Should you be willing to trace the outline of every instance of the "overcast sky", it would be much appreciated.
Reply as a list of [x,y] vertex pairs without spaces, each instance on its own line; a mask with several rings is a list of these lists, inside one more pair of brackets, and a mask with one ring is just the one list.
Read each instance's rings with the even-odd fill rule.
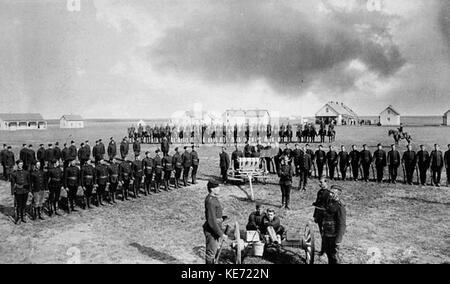
[[313,115],[327,100],[343,101],[361,115],[377,115],[390,103],[404,115],[440,115],[450,107],[450,0],[294,0],[290,1],[238,0],[153,0],[81,0],[81,11],[70,12],[65,0],[0,0],[0,112],[39,112],[50,119],[68,113],[80,114],[88,118],[146,118],[169,117],[174,111],[192,108],[192,103],[201,102],[205,108],[220,111],[230,108],[262,108],[280,111],[284,115]]

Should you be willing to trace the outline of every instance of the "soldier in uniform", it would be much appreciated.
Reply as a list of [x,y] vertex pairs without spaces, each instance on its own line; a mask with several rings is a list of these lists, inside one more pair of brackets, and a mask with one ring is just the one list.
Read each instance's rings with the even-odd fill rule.
[[396,149],[396,147],[394,143],[392,146],[391,144],[391,152],[390,150],[387,157],[388,169],[389,167],[390,182],[394,183],[395,185],[397,178],[398,168],[400,165],[400,154]]
[[60,166],[59,161],[59,160],[54,159],[52,162],[47,174],[48,178],[48,187],[50,195],[49,197],[51,205],[50,208],[50,217],[54,213],[56,214],[54,215],[59,215],[58,211],[58,202],[60,198],[60,192],[63,185],[63,179],[64,175],[63,171]]
[[[268,229],[269,227],[273,228],[274,232],[278,235],[283,239],[284,239],[285,233],[285,228],[281,225],[281,221],[279,217],[276,214],[274,209],[268,209],[266,214],[265,215],[262,219],[262,233],[266,235],[267,233],[268,235]],[[278,240],[276,242],[280,241],[282,240]]]
[[140,139],[136,139],[133,143],[133,151],[135,156],[139,156],[141,151],[141,146],[139,140]]
[[356,145],[352,145],[352,150],[349,155],[350,157],[350,163],[352,170],[353,180],[355,181],[359,180],[358,179],[360,164],[361,159],[360,158],[360,153],[358,150]]
[[128,193],[131,179],[132,175],[132,171],[131,166],[129,161],[125,160],[123,160],[119,165],[119,184],[121,185],[122,189],[122,201],[127,200],[128,200]]
[[5,180],[6,180],[6,170],[5,159],[5,155],[7,151],[7,145],[5,144],[3,144],[3,147],[1,151],[0,152],[0,163],[2,167],[2,173]]
[[108,145],[108,146],[107,150],[109,159],[109,161],[112,161],[115,157],[117,153],[117,146],[115,141],[112,136]]
[[119,169],[118,164],[116,158],[113,158],[109,164],[107,165],[109,186],[109,200],[114,204],[116,204],[116,200],[115,202],[117,190],[119,183]]
[[234,144],[237,144],[238,142],[238,127],[237,123],[236,123],[233,128],[233,132]]
[[315,153],[316,162],[318,174],[318,178],[321,179],[323,175],[323,169],[326,162],[326,153],[322,150],[324,146],[320,145],[319,144],[319,148]]
[[443,166],[444,166],[444,161],[442,151],[440,151],[438,143],[434,145],[434,150],[431,152],[430,157],[430,167],[432,175],[432,185],[439,187],[440,187],[441,174]]
[[221,172],[222,180],[224,184],[226,184],[228,180],[228,170],[230,166],[230,158],[227,152],[226,151],[226,147],[222,147],[222,151],[219,155],[219,165]]
[[185,152],[182,154],[183,172],[183,181],[185,188],[188,184],[188,180],[190,168],[192,164],[192,160],[191,153],[186,149],[189,147],[185,146],[184,148]]
[[69,153],[69,149],[67,147],[67,143],[65,143],[64,142],[63,147],[61,154],[61,158],[63,162],[63,166],[64,170],[67,168],[70,162]]
[[402,159],[402,161],[405,167],[406,175],[406,180],[409,185],[413,185],[413,176],[417,161],[416,160],[416,154],[413,150],[412,152],[412,148],[411,144],[408,144],[407,149],[408,150],[404,152]]
[[368,149],[367,145],[365,144],[363,145],[363,149],[360,153],[360,157],[361,163],[363,170],[363,178],[365,182],[369,182],[370,167],[372,163],[373,159],[372,155]]
[[172,158],[172,163],[174,167],[175,171],[175,176],[174,180],[175,184],[175,188],[180,188],[180,180],[183,167],[182,166],[182,158],[179,152],[178,147],[175,148],[175,153]]
[[[42,168],[43,166],[44,168],[45,160],[45,151],[44,144],[40,144],[39,149],[37,151],[37,161],[39,161]],[[25,166],[29,167],[31,166],[31,164]],[[27,168],[26,170],[31,170],[31,168]],[[25,155],[26,155],[26,151],[25,153],[21,153]],[[19,152],[19,156],[20,158],[20,154]]]
[[[78,158],[80,162],[80,166],[84,166],[89,159],[90,157],[88,151],[88,149],[84,143],[81,143],[80,148],[78,152]],[[95,156],[97,149],[96,151],[96,147],[94,147],[94,158],[97,159]]]
[[195,150],[195,145],[192,145],[191,155],[192,161],[192,173],[191,171],[192,184],[197,184],[197,173],[199,165],[199,159],[198,154]]
[[300,157],[303,153],[301,149],[300,149],[298,144],[295,144],[294,146],[294,150],[291,152],[292,158],[294,164],[295,174],[297,176],[299,176],[300,164]]
[[313,161],[305,146],[301,152],[299,153],[301,153],[299,157],[299,175],[300,173],[299,189],[301,189],[306,192],[306,187],[308,182],[308,178],[312,169],[312,165]]
[[155,180],[155,192],[157,193],[161,192],[160,188],[162,179],[163,170],[163,166],[161,157],[159,155],[160,151],[158,148],[155,152],[156,155],[155,156],[153,160],[154,162]]
[[292,185],[292,180],[294,173],[294,171],[292,167],[289,163],[289,157],[287,156],[283,156],[281,160],[279,175],[280,179],[279,183],[280,183],[281,190],[282,196],[282,205],[285,209],[289,210],[290,197],[290,193]]
[[26,171],[31,171],[32,169],[31,164],[31,160],[29,165],[28,160],[28,151],[27,144],[23,144],[22,147],[22,148],[19,152],[19,159],[24,162],[23,169]]
[[173,170],[172,157],[167,153],[163,156],[162,163],[164,171],[164,182],[165,190],[168,191],[170,190],[170,183],[171,175]]
[[449,186],[450,184],[450,144],[448,144],[448,150],[445,152],[444,157],[444,163],[446,170],[447,182],[447,186]]
[[90,203],[91,205],[91,199],[95,182],[96,180],[96,171],[92,164],[91,160],[87,160],[81,167],[80,174],[80,182],[85,194],[87,208],[91,208]]
[[75,142],[73,141],[71,141],[71,146],[69,148],[69,158],[71,161],[76,160],[77,156],[77,149],[75,145]]
[[346,179],[347,169],[350,165],[350,156],[348,152],[346,150],[344,145],[341,145],[341,150],[338,155],[339,160],[338,165],[339,163],[339,170],[341,174],[342,180],[345,181]]
[[263,230],[263,219],[266,215],[263,210],[262,206],[260,202],[256,202],[256,211],[252,212],[249,216],[247,225],[246,226],[246,230],[251,231],[255,231],[262,232]]
[[98,165],[103,158],[102,151],[100,143],[99,139],[98,141],[97,139],[96,144],[93,148],[93,149],[92,153],[95,160],[95,165]]
[[168,141],[167,137],[163,137],[161,144],[161,150],[163,154],[163,157],[167,155],[168,155],[170,147],[169,141]]
[[422,186],[426,185],[427,175],[428,168],[430,167],[430,156],[424,145],[420,145],[420,150],[417,154],[417,162],[419,170],[420,178],[420,182]]
[[247,141],[244,147],[244,156],[247,158],[251,157],[251,146],[248,141]]
[[14,154],[11,149],[13,148],[10,145],[9,147],[8,145],[7,150],[4,154],[5,173],[5,179],[6,181],[10,180],[10,174],[12,173],[15,163],[15,158]]
[[[311,156],[312,168],[315,168],[315,152],[311,149],[309,144],[307,144],[305,145],[306,153],[307,153]],[[310,171],[309,175],[311,178],[312,172],[312,171]]]
[[97,189],[96,194],[97,192],[97,198],[98,204],[103,206],[102,200],[105,198],[106,192],[106,188],[109,180],[109,176],[107,164],[105,160],[101,158],[100,163],[96,165],[95,172],[96,181]]
[[338,163],[338,155],[336,151],[334,150],[334,146],[331,145],[330,144],[328,153],[326,155],[326,160],[328,167],[330,180],[335,180],[334,176],[336,167],[337,167]]
[[124,137],[120,145],[120,151],[122,160],[125,160],[128,154],[129,150],[129,144],[126,137]]
[[146,157],[144,158],[142,162],[144,174],[144,190],[146,193],[146,195],[151,193],[151,186],[152,182],[153,174],[154,163],[152,158],[150,157],[150,153],[148,150],[145,154]]
[[139,195],[142,181],[143,175],[142,162],[138,154],[137,156],[136,154],[135,159],[132,164],[132,170],[134,182],[133,185],[135,198],[139,198],[140,197]]
[[239,149],[237,143],[235,146],[235,152],[234,150],[231,156],[231,159],[233,163],[233,167],[235,171],[239,169],[239,158],[243,158],[244,156],[243,152],[240,150]]
[[340,187],[332,186],[330,191],[325,191],[322,197],[323,199],[323,211],[321,211],[322,226],[321,230],[322,234],[322,249],[327,255],[329,264],[337,264],[341,263],[339,253],[342,240],[346,230],[346,213],[345,206],[339,197],[341,191]]
[[384,170],[387,164],[387,157],[386,153],[383,149],[382,145],[378,143],[377,147],[379,148],[373,153],[373,158],[375,165],[377,173],[377,177],[376,178],[378,183],[384,182],[383,181]]
[[16,162],[17,166],[17,170],[11,173],[10,177],[11,181],[11,194],[14,196],[16,204],[16,214],[15,223],[17,224],[19,222],[19,218],[23,223],[26,223],[24,216],[29,190],[30,182],[30,172],[23,170],[23,161],[19,160]]
[[69,208],[68,213],[70,213],[70,210],[75,211],[75,201],[78,188],[80,184],[80,170],[76,165],[76,164],[75,160],[71,160],[71,161],[69,165],[65,170],[64,177],[64,186],[67,191],[68,189],[68,204]]
[[55,142],[54,153],[54,158],[59,161],[60,161],[61,157],[61,149],[59,147],[59,142]]
[[91,155],[91,149],[88,139],[87,141],[86,139],[84,148],[86,152],[85,154],[87,158],[87,160],[89,160]]
[[48,147],[45,152],[45,165],[43,166],[50,164],[53,159],[55,159],[55,152],[52,144],[48,144]]
[[31,169],[31,165],[35,163],[36,163],[37,159],[36,158],[36,154],[34,150],[33,151],[33,146],[31,143],[29,146],[28,144],[27,159],[27,163],[29,163],[28,169]]
[[44,194],[48,189],[48,185],[47,180],[48,182],[47,174],[41,167],[38,161],[35,165],[30,177],[31,185],[31,191],[33,195],[33,218],[35,221],[38,217],[40,220],[44,220],[41,214],[41,211],[43,214]]
[[221,237],[225,242],[228,238],[222,229],[222,223],[224,219],[222,215],[222,207],[218,199],[220,192],[220,187],[218,183],[214,181],[209,181],[207,185],[208,193],[209,193],[205,200],[205,218],[206,220],[203,226],[204,233],[206,240],[206,251],[205,258],[206,264],[215,264],[215,257],[217,252],[219,248],[219,241]]

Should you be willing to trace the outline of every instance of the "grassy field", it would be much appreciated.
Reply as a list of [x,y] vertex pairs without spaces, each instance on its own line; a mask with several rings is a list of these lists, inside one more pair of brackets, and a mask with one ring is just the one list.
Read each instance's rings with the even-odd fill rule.
[[[0,180],[0,263],[203,263],[204,239],[201,227],[204,221],[204,198],[206,194],[205,184],[210,177],[219,175],[218,164],[219,146],[203,146],[198,150],[201,161],[198,185],[162,193],[130,201],[120,202],[115,206],[107,206],[51,218],[47,217],[45,221],[28,222],[19,226],[14,225],[10,218],[13,202],[8,184]],[[347,263],[450,263],[450,188],[440,188],[353,182],[336,182],[344,187],[343,199],[347,209],[347,230],[342,247],[343,261]],[[87,128],[78,130],[61,130],[52,125],[48,131],[18,132],[0,132],[0,143],[12,144],[16,152],[23,142],[37,144],[57,141],[62,142],[102,139],[107,142],[112,135],[120,142],[128,123],[90,123]],[[286,211],[279,209],[281,198],[277,178],[273,178],[267,185],[258,184],[254,186],[256,198],[266,207],[274,207],[282,218],[282,222],[289,231],[301,231],[308,222],[312,222],[312,206],[318,187],[317,181],[311,182],[306,193],[294,190],[292,194],[292,210]],[[244,226],[248,215],[255,205],[248,200],[249,190],[248,184],[223,186],[221,199],[226,214]],[[374,148],[377,143],[391,144],[392,140],[387,136],[388,128],[368,127],[338,127],[336,145],[367,144]],[[414,144],[425,144],[431,147],[435,142],[444,145],[450,143],[450,128],[440,127],[406,128],[414,138]],[[245,263],[303,263],[303,251],[296,258],[284,251],[279,255],[264,258],[246,258]],[[231,250],[225,249],[223,253],[223,262],[231,262],[233,258]],[[316,226],[313,226],[316,236],[316,247],[321,246]],[[317,258],[316,263],[326,263],[325,257]],[[144,146],[143,150],[154,150],[157,146]]]

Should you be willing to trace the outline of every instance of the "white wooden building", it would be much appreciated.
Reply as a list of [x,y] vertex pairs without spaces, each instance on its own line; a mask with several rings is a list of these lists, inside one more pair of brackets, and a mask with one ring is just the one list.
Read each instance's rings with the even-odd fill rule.
[[443,120],[443,125],[448,126],[450,126],[450,108],[448,111],[444,113]]
[[0,113],[0,130],[43,130],[47,129],[47,121],[44,120],[41,114],[37,113]]
[[401,124],[401,117],[399,112],[394,109],[392,105],[389,105],[386,109],[381,112],[379,116],[379,121],[382,126],[397,126]]
[[84,122],[83,118],[79,115],[63,115],[60,119],[60,128],[84,128]]
[[349,107],[343,103],[336,102],[330,101],[323,106],[316,114],[315,117],[317,122],[323,121],[327,124],[334,122],[337,125],[350,125],[355,124],[358,120],[358,115]]

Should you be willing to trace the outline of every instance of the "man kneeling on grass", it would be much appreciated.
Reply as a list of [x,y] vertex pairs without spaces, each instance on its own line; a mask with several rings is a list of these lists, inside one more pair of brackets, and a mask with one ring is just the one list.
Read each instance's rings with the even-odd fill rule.
[[267,214],[263,217],[262,222],[263,234],[266,235],[266,240],[268,240],[268,243],[272,243],[277,244],[281,243],[281,240],[285,238],[285,230],[281,223],[280,219],[276,214],[274,209],[268,209]]
[[252,212],[249,216],[248,225],[247,223],[246,229],[249,231],[260,231],[261,233],[263,226],[263,219],[266,215],[263,211],[263,209],[260,203],[257,203],[256,206],[256,211]]

